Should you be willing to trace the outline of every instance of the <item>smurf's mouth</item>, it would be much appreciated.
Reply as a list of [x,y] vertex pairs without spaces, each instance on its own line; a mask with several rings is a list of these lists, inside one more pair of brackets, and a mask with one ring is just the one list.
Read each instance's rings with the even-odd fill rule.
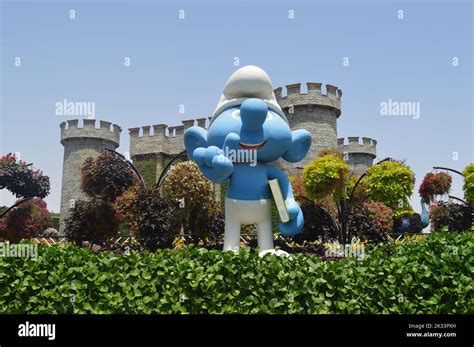
[[267,140],[265,140],[265,141],[258,144],[251,144],[239,143],[242,148],[249,150],[257,150],[263,147],[267,142]]

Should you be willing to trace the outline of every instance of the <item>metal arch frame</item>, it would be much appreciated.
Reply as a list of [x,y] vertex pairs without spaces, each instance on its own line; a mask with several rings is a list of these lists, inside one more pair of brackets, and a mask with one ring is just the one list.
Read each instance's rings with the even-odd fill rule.
[[442,167],[433,167],[433,169],[438,170],[445,170],[453,172],[460,175],[460,176],[464,177],[464,175],[460,172],[456,170],[450,168]]
[[170,160],[163,170],[155,186],[155,188],[160,188],[162,184],[165,180],[167,176],[169,169],[173,163],[175,161],[182,156],[188,152],[185,150],[183,150],[183,151],[176,155]]
[[2,218],[8,214],[12,209],[20,205],[25,202],[30,200],[34,198],[32,197],[27,197],[29,198],[24,198],[18,201],[7,209],[7,210],[3,212],[0,216],[0,218]]
[[[448,171],[453,172],[465,178],[465,176],[460,172],[454,169],[443,167],[434,166],[433,169],[436,170],[444,170]],[[468,206],[472,208],[471,204],[464,200],[455,196],[449,195],[448,196],[448,197],[454,200],[456,200],[463,203]]]
[[[365,170],[364,172],[359,178],[354,186],[351,191],[349,199],[349,205],[351,204],[353,197],[353,195],[357,187],[363,178],[368,175],[367,174]],[[386,158],[380,161],[373,165],[374,166],[386,161],[392,161],[393,159],[389,157]]]
[[146,187],[146,184],[138,170],[134,165],[133,163],[126,159],[126,157],[120,153],[110,149],[104,147],[103,149],[106,151],[110,152],[118,156],[127,163],[138,177],[140,182],[143,187]]

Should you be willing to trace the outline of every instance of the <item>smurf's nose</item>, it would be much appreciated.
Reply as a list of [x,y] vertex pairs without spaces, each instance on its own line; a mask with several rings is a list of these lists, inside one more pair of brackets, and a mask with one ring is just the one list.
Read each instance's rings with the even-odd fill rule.
[[252,131],[256,131],[262,129],[262,126],[267,116],[268,108],[265,102],[259,99],[253,98],[252,99],[248,99],[243,102],[240,109],[240,115],[242,123],[242,130]]

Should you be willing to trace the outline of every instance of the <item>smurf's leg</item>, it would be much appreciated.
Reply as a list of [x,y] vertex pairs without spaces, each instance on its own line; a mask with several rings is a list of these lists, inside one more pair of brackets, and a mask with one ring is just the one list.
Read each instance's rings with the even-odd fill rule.
[[239,221],[234,218],[232,211],[233,206],[226,200],[225,207],[225,225],[224,244],[223,251],[233,250],[238,252],[240,244],[240,232],[241,226]]
[[264,253],[265,254],[274,251],[274,247],[272,229],[272,225],[271,218],[266,218],[257,224],[258,239],[258,243],[259,249],[260,254]]

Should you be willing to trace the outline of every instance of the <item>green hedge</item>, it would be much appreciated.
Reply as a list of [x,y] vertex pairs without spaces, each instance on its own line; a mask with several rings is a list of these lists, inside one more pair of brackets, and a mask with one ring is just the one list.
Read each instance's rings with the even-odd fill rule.
[[[294,255],[290,258],[270,256],[259,258],[254,250],[244,249],[237,256],[232,253],[192,248],[181,250],[164,250],[154,253],[119,255],[106,252],[97,254],[67,244],[63,249],[57,246],[40,246],[38,259],[4,257],[0,258],[0,312],[5,313],[391,313],[473,313],[473,235],[469,233],[438,233],[424,239],[395,245],[380,245],[369,251],[365,259],[361,261],[351,258],[335,261],[325,261],[315,256]],[[71,304],[71,294],[75,295],[75,302]]]

